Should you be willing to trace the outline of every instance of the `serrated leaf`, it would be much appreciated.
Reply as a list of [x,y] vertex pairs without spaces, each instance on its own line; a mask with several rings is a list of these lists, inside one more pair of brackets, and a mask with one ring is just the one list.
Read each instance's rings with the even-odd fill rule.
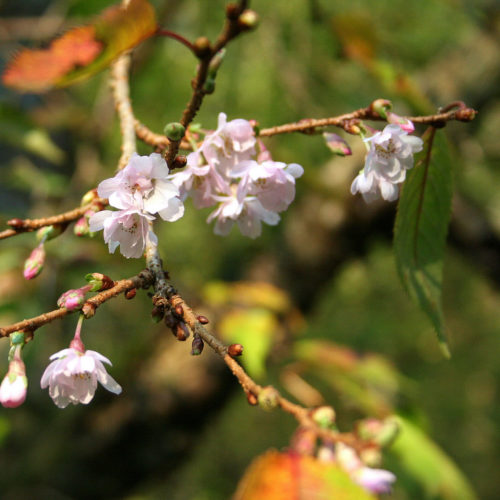
[[441,302],[442,288],[442,275],[445,243],[451,211],[452,193],[452,166],[445,138],[442,133],[431,127],[424,133],[424,148],[415,158],[415,167],[409,171],[401,193],[395,225],[394,238],[394,248],[398,273],[405,288],[429,318],[437,333],[441,348],[446,357],[450,357],[446,336]]
[[64,87],[86,78],[102,70],[121,54],[131,49],[155,33],[157,26],[154,10],[148,0],[131,0],[126,7],[114,6],[104,11],[91,25],[71,29],[61,37],[54,40],[47,49],[25,49],[12,59],[2,76],[3,83],[20,91],[35,92],[43,92],[52,87]]
[[245,473],[232,500],[366,500],[375,500],[374,496],[368,493],[352,481],[346,472],[335,465],[321,462],[313,457],[301,455],[294,453],[280,453],[276,451],[269,451],[254,460]]
[[427,495],[426,498],[430,498],[442,500],[476,500],[477,497],[467,479],[452,461],[428,436],[412,423],[401,417],[395,417],[400,429],[398,437],[390,448],[390,453],[396,456],[399,466],[423,487]]

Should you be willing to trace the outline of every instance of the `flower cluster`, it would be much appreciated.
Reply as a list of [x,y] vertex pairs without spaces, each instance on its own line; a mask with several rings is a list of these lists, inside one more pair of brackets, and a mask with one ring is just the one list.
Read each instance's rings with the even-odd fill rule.
[[354,180],[351,186],[352,195],[360,191],[366,202],[371,202],[381,197],[389,202],[397,199],[399,195],[399,185],[406,179],[406,171],[412,168],[414,163],[413,154],[422,150],[423,142],[420,138],[408,135],[408,126],[404,127],[400,124],[389,124],[381,131],[363,140],[370,145],[364,168]]
[[104,238],[112,254],[120,245],[120,252],[127,258],[137,258],[142,256],[148,240],[156,244],[157,238],[150,228],[150,222],[155,219],[155,214],[159,215],[163,220],[170,221],[178,220],[184,214],[184,207],[179,195],[179,190],[168,178],[169,170],[163,158],[158,154],[154,153],[148,156],[141,156],[134,154],[125,168],[117,173],[114,177],[101,182],[98,187],[98,193],[100,197],[108,199],[110,205],[118,210],[103,210],[91,216],[89,220],[89,227],[91,232],[104,230]]
[[186,168],[182,171],[171,175],[170,179],[179,188],[182,198],[191,197],[196,208],[216,206],[215,210],[209,215],[207,222],[216,221],[214,230],[216,234],[227,235],[236,222],[242,234],[254,238],[261,234],[261,222],[275,226],[280,220],[279,212],[286,210],[295,197],[295,179],[303,174],[303,168],[297,164],[287,164],[273,161],[264,146],[257,140],[251,123],[242,119],[236,119],[228,122],[225,113],[219,113],[217,130],[207,135],[199,148],[188,156]]

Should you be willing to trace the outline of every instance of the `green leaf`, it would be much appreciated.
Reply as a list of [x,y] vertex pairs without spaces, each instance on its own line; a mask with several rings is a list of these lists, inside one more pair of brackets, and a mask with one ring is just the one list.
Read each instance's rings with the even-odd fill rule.
[[452,192],[452,165],[445,138],[442,133],[431,127],[424,134],[424,149],[415,157],[416,165],[408,174],[401,193],[395,225],[394,247],[398,272],[403,284],[409,293],[429,318],[437,333],[441,349],[446,357],[450,356],[446,336],[441,303],[442,287],[442,274],[445,242],[451,212]]
[[395,455],[400,467],[422,486],[428,496],[425,497],[439,500],[476,500],[477,497],[467,479],[452,461],[423,431],[407,420],[401,417],[394,417],[400,428],[400,433],[390,449],[390,453]]

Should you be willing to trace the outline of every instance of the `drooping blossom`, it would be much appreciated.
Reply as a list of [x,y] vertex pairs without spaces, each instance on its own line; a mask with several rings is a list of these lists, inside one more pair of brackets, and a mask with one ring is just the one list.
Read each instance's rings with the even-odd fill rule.
[[399,192],[399,185],[406,179],[406,171],[414,166],[414,154],[422,150],[423,142],[419,137],[411,136],[398,125],[390,124],[385,127],[383,131],[376,133],[372,136],[364,139],[370,148],[366,158],[364,168],[354,180],[351,186],[351,194],[359,192],[363,195],[365,201],[370,202],[380,197],[390,201],[397,199]]
[[30,280],[36,277],[40,274],[43,269],[44,261],[45,263],[46,253],[44,247],[44,242],[38,244],[38,246],[34,248],[27,260],[25,261],[24,266],[23,275],[26,280]]
[[92,400],[99,382],[105,389],[116,394],[120,394],[122,390],[121,386],[107,373],[103,363],[111,364],[108,358],[95,351],[85,349],[80,337],[80,333],[83,316],[81,316],[73,339],[69,348],[61,350],[50,357],[51,362],[43,374],[41,381],[41,389],[49,388],[49,395],[59,408],[65,408],[69,403],[76,404],[80,403],[87,404]]
[[376,494],[381,493],[387,493],[391,491],[392,484],[396,481],[396,476],[389,471],[382,469],[376,469],[365,466],[357,454],[354,449],[342,443],[337,443],[335,447],[335,453],[336,459],[339,464],[350,476],[354,481],[368,491]]
[[0,402],[4,407],[11,408],[18,407],[24,402],[26,398],[28,381],[26,375],[25,365],[21,357],[21,353],[22,345],[16,345],[13,349],[13,356],[9,363],[9,369],[0,386]]
[[157,242],[157,236],[150,230],[149,221],[155,220],[155,217],[142,211],[136,207],[132,207],[127,209],[114,211],[106,210],[101,211],[92,216],[89,221],[90,232],[95,232],[104,229],[104,240],[108,245],[110,253],[114,253],[117,247],[120,246],[120,251],[126,258],[138,258],[143,255],[148,239],[155,243]]
[[254,238],[260,235],[262,222],[271,225],[277,224],[280,219],[278,212],[286,210],[295,197],[295,180],[304,173],[300,165],[272,161],[270,154],[261,141],[257,141],[252,124],[246,120],[238,119],[228,122],[225,114],[221,112],[217,130],[207,135],[199,148],[188,156],[186,169],[169,176],[173,183],[179,187],[182,199],[192,197],[195,208],[202,208],[217,205],[216,209],[208,217],[207,222],[215,221],[214,233],[221,235],[227,235],[234,224],[238,224],[242,234]]
[[99,196],[108,198],[109,204],[118,210],[103,210],[92,215],[89,219],[89,231],[94,232],[104,229],[104,238],[112,254],[119,245],[121,254],[128,258],[140,258],[144,252],[147,241],[157,244],[157,238],[150,227],[150,222],[154,220],[157,213],[163,220],[173,222],[184,215],[184,207],[178,187],[168,178],[169,170],[161,155],[154,153],[148,156],[141,156],[134,154],[125,168],[117,173],[114,177],[101,182],[98,187]]

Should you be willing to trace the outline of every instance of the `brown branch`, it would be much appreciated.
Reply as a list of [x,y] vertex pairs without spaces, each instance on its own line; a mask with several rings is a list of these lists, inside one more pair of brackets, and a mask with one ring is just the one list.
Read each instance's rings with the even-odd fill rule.
[[[153,275],[146,270],[133,277],[115,282],[113,287],[97,294],[85,302],[82,311],[87,318],[92,317],[96,310],[101,304],[125,291],[135,288],[148,288],[153,282]],[[81,311],[77,310],[68,310],[64,308],[60,308],[29,319],[24,320],[4,327],[0,327],[0,337],[7,337],[13,332],[23,330],[33,332],[40,327],[57,319],[60,319],[69,314]]]
[[[329,126],[334,126],[346,128],[351,120],[361,120],[386,121],[370,106],[355,111],[334,117],[318,119],[303,119],[298,122],[281,125],[260,130],[259,136],[263,137],[295,132],[300,132],[305,133],[313,131],[318,128],[323,128]],[[421,116],[405,117],[414,123],[441,126],[447,122],[452,120],[465,121],[469,121],[473,120],[477,112],[471,108],[466,107],[463,103],[456,102],[449,105],[460,109],[452,110],[431,115]],[[449,107],[448,105],[445,110]]]
[[13,219],[7,223],[13,227],[0,232],[0,239],[4,239],[10,237],[26,232],[31,232],[46,226],[60,224],[65,224],[73,221],[83,216],[90,207],[96,203],[107,204],[107,200],[99,198],[92,201],[92,203],[82,206],[60,214],[44,218],[34,219]]
[[[242,0],[237,4],[228,4],[226,11],[226,19],[223,30],[212,47],[208,44],[205,51],[199,54],[200,61],[198,67],[196,76],[192,81],[192,85],[193,91],[189,101],[184,110],[180,122],[186,129],[195,117],[202,103],[204,98],[210,91],[205,89],[205,85],[209,71],[210,63],[219,51],[226,46],[228,42],[240,34],[243,30],[242,26],[239,24],[238,19],[241,14],[247,7],[248,1]],[[168,165],[172,165],[175,158],[179,150],[181,141],[170,141],[165,152],[165,159]]]

